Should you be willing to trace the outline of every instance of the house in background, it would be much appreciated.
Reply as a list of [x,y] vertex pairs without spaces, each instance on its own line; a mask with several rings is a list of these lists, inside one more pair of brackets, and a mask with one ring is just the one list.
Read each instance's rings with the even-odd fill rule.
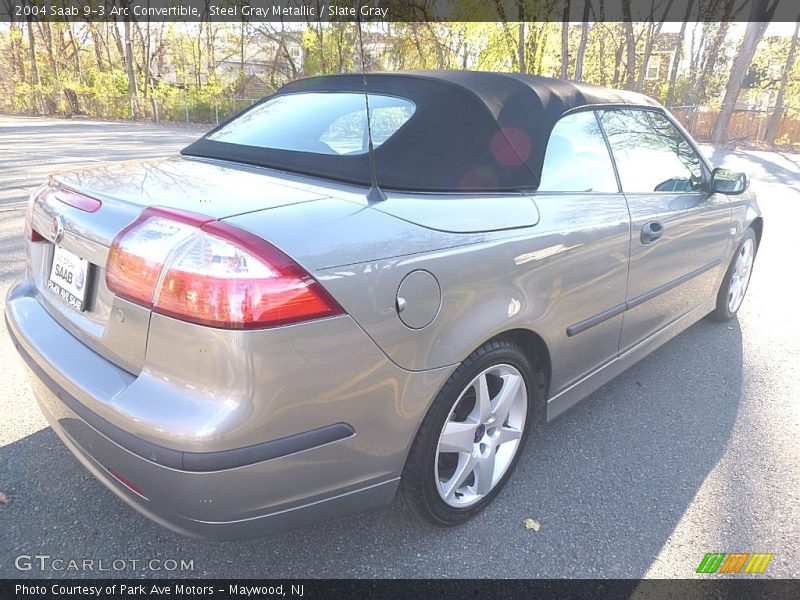
[[[655,34],[652,50],[646,65],[643,93],[657,97],[661,95],[663,83],[668,81],[676,53],[676,48],[679,38],[679,32],[659,32]],[[637,53],[637,64],[644,60],[644,53]]]
[[[273,91],[285,83],[302,75],[303,71],[304,52],[301,31],[267,32],[257,31],[247,36],[243,46],[233,49],[228,44],[225,48],[215,47],[218,57],[214,64],[214,74],[224,82],[236,82],[235,94],[242,97],[255,98],[261,97]],[[180,88],[190,87],[206,83],[209,79],[209,72],[206,66],[201,72],[184,75],[179,67],[181,59],[165,54],[160,56],[158,62],[153,65],[152,76],[154,80]]]
[[216,63],[217,73],[225,79],[233,81],[239,79],[237,93],[245,97],[261,97],[273,91],[285,83],[302,75],[303,71],[304,51],[302,43],[302,32],[296,31],[268,33],[257,32],[249,37],[243,47],[238,52],[229,54]]

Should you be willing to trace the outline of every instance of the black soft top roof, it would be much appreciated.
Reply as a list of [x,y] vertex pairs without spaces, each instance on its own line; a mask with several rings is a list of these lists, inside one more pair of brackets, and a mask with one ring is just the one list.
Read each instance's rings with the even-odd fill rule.
[[[562,115],[572,109],[589,106],[632,105],[662,108],[658,102],[644,95],[571,81],[518,74],[466,71],[432,70],[366,74],[369,93],[397,96],[413,101],[417,108],[409,121],[374,151],[379,185],[387,189],[433,191],[495,192],[536,189],[539,185],[546,146],[551,130]],[[332,155],[254,147],[210,140],[206,135],[183,150],[181,154],[240,162],[329,178],[368,186],[371,181],[368,155]],[[302,79],[284,85],[274,96],[305,92],[364,91],[362,74],[343,74]]]

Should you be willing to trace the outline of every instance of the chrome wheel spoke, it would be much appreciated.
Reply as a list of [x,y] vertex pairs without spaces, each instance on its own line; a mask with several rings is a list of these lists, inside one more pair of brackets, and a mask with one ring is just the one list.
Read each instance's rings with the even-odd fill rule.
[[459,457],[459,462],[451,478],[446,482],[442,486],[445,498],[446,499],[450,498],[463,484],[476,467],[476,459],[470,454],[463,453]]
[[486,457],[479,457],[474,471],[476,479],[475,486],[476,493],[483,496],[490,492],[494,484],[495,474],[496,454],[492,449]]
[[499,429],[498,437],[495,442],[498,446],[507,442],[518,440],[521,438],[522,433],[520,430],[513,428],[504,426]]
[[746,266],[750,264],[752,260],[752,244],[749,243],[744,246],[742,254],[742,264]]
[[475,423],[449,421],[445,426],[440,439],[439,446],[439,452],[448,452],[459,453],[463,452],[470,453],[473,449],[476,425]]
[[476,380],[474,384],[476,393],[475,409],[474,412],[475,416],[480,423],[485,423],[491,415],[491,400],[488,387],[488,383],[486,373],[482,373]]
[[504,424],[509,412],[517,398],[522,382],[522,377],[517,375],[509,374],[503,378],[503,385],[493,404],[492,412],[495,419],[495,423],[499,425]]

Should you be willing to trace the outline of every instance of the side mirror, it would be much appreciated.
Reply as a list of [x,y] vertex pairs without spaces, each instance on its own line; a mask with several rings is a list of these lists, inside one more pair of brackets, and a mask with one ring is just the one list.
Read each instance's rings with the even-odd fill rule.
[[749,178],[745,173],[732,171],[718,167],[713,170],[711,176],[711,187],[713,192],[727,194],[740,194],[747,190],[749,186]]

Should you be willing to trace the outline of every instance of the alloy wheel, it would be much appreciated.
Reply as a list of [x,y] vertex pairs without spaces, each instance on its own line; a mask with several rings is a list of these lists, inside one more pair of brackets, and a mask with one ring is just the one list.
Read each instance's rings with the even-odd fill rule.
[[528,396],[525,380],[517,368],[507,364],[499,364],[488,368],[475,377],[459,396],[450,412],[439,437],[435,461],[436,486],[442,500],[451,507],[465,508],[475,504],[493,490],[511,465],[519,447],[527,416]]
[[728,309],[731,314],[735,313],[740,307],[745,295],[749,282],[751,276],[754,259],[755,248],[753,240],[748,237],[742,245],[738,252],[731,277],[728,294]]

